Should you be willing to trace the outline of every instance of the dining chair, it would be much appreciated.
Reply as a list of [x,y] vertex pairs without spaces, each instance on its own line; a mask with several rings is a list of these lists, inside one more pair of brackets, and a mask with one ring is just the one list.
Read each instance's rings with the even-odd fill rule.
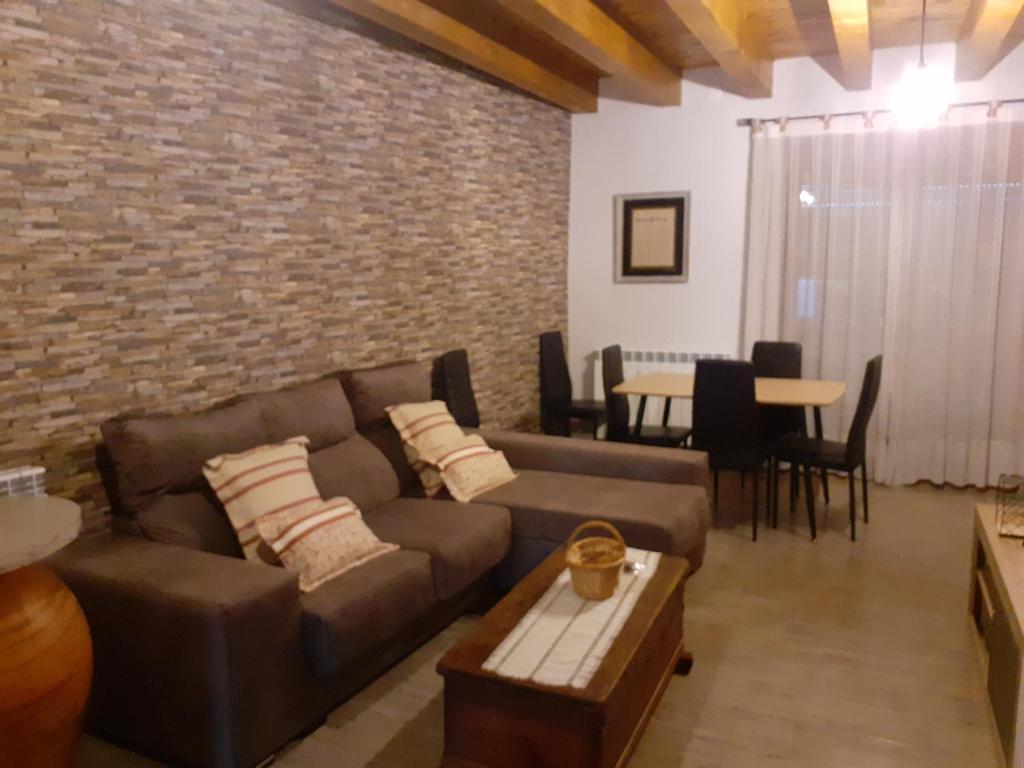
[[613,345],[602,349],[602,372],[607,422],[606,439],[618,442],[626,442],[660,446],[677,447],[683,445],[689,437],[691,432],[690,428],[665,425],[640,425],[639,435],[630,425],[631,416],[628,396],[615,393],[612,388],[624,382],[623,354],[620,345]]
[[542,333],[539,338],[539,361],[541,416],[542,431],[546,434],[570,436],[572,420],[577,420],[588,424],[593,437],[597,438],[598,427],[605,421],[605,404],[596,400],[573,400],[572,387],[561,331],[556,330]]
[[433,373],[434,380],[433,385],[434,397],[444,400],[458,425],[464,427],[476,428],[480,426],[480,418],[470,374],[468,355],[465,349],[457,349],[446,352],[436,360]]
[[[788,461],[795,469],[799,465],[804,467],[805,479],[809,477],[812,468],[847,472],[849,482],[850,530],[851,541],[856,541],[855,470],[861,468],[862,494],[864,509],[864,523],[868,523],[869,516],[866,453],[867,428],[876,403],[880,387],[883,357],[879,354],[868,361],[856,410],[845,442],[825,440],[821,438],[809,439],[804,435],[792,434],[784,436],[777,444],[776,455],[781,460]],[[812,538],[816,538],[816,525],[813,500],[808,480],[807,499]]]
[[[762,435],[770,453],[769,479],[770,509],[773,528],[777,527],[778,517],[777,458],[774,451],[775,444],[782,436],[792,433],[802,433],[806,428],[805,409],[801,407],[775,406],[759,406],[759,422]],[[756,341],[753,346],[751,358],[755,371],[755,376],[761,378],[785,378],[798,379],[802,377],[802,348],[799,343],[780,341]],[[794,498],[799,492],[796,470],[790,469],[790,493]],[[822,480],[827,500],[827,472],[822,470]]]
[[707,452],[714,480],[714,502],[717,509],[719,478],[720,469],[753,473],[752,540],[757,541],[760,472],[768,460],[768,452],[759,428],[759,413],[756,398],[754,365],[750,362],[729,360],[697,360],[693,398],[693,427],[691,447]]

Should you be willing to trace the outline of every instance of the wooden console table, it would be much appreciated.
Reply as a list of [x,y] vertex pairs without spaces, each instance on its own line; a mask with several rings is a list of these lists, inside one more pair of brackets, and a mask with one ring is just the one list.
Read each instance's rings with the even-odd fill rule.
[[976,505],[969,610],[980,639],[982,661],[990,703],[1007,766],[1024,768],[1024,711],[1022,677],[1024,653],[1024,548],[1020,539],[1000,537],[997,532],[995,504]]

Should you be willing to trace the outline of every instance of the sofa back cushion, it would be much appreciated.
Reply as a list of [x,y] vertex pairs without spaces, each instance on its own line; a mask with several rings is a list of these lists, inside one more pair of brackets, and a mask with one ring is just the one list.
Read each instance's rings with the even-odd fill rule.
[[243,398],[257,404],[261,412],[269,442],[276,443],[298,435],[309,438],[309,449],[311,453],[348,439],[356,431],[352,409],[339,382],[333,378],[325,378],[301,384],[277,391],[257,394]]
[[122,517],[118,520],[131,523],[135,529],[118,526],[120,530],[133,533],[153,541],[235,557],[241,557],[242,553],[237,537],[212,490],[162,495],[137,513],[132,521]]
[[207,485],[202,473],[203,462],[220,454],[241,452],[270,441],[258,403],[250,401],[241,401],[199,413],[169,416],[116,419],[102,424],[101,429],[117,478],[117,486],[123,510],[129,514],[135,514],[164,494],[206,490]]
[[314,480],[322,497],[326,499],[341,496],[349,497],[361,510],[368,511],[399,496],[401,491],[399,479],[388,458],[362,435],[355,433],[347,439],[310,454],[309,463]]
[[390,406],[404,403],[423,402],[434,399],[432,389],[434,361],[413,362],[406,361],[381,366],[343,371],[338,374],[352,407],[356,428],[378,449],[387,457],[398,478],[400,489],[404,494],[420,487],[419,479],[406,458],[400,437],[388,418],[385,409]]
[[399,481],[387,458],[356,431],[352,409],[336,376],[272,392],[244,396],[232,402],[199,413],[169,416],[112,419],[101,426],[112,476],[106,484],[119,497],[111,501],[119,513],[129,516],[119,528],[165,543],[179,544],[222,554],[240,554],[230,523],[202,474],[202,463],[218,455],[241,452],[303,434],[310,439],[310,467],[317,487],[325,497],[345,494],[366,510],[399,495]]
[[375,367],[345,371],[339,375],[352,407],[356,426],[360,430],[388,421],[385,408],[404,403],[424,402],[432,399],[432,361],[414,362],[407,361]]

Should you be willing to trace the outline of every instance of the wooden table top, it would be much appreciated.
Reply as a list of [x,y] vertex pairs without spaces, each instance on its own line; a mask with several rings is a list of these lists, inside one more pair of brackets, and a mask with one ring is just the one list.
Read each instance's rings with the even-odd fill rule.
[[12,496],[0,498],[0,573],[11,571],[42,559],[57,551],[75,539],[80,531],[81,515],[79,506],[73,502],[65,499],[47,496]]
[[662,554],[656,571],[650,578],[626,621],[601,664],[585,688],[547,686],[533,681],[507,678],[483,669],[484,662],[565,569],[565,546],[558,548],[483,617],[475,630],[448,651],[436,667],[442,675],[459,674],[493,679],[509,685],[547,691],[556,691],[560,696],[591,702],[605,701],[633,657],[653,619],[687,574],[689,567],[687,559]]
[[[824,380],[803,379],[767,378],[758,377],[755,382],[757,403],[766,405],[822,407],[832,405],[844,395],[846,388],[845,382]],[[692,399],[695,375],[662,372],[645,374],[628,380],[614,387],[613,391],[619,394]]]

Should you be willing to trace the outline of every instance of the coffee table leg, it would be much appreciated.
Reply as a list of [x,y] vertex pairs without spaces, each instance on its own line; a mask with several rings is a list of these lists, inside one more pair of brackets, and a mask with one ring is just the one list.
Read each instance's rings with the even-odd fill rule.
[[692,669],[694,662],[693,654],[691,652],[683,650],[678,657],[674,672],[679,675],[685,676],[689,674]]

